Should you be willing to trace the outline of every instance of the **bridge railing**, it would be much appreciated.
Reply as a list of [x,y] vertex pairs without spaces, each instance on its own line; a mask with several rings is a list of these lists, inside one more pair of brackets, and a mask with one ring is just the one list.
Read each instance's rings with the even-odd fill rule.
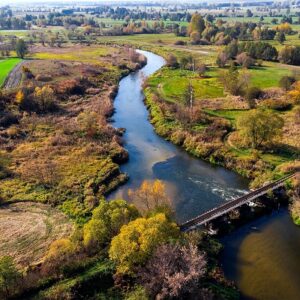
[[223,204],[219,206],[209,210],[194,218],[187,221],[180,225],[180,229],[187,229],[191,227],[205,223],[226,213],[258,197],[263,195],[268,191],[276,188],[283,184],[287,180],[295,176],[297,173],[293,173],[277,180],[247,194],[235,199],[228,201]]

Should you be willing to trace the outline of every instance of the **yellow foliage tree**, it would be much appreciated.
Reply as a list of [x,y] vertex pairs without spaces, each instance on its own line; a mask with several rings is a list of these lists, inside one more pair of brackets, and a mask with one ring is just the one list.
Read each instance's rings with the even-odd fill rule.
[[158,214],[149,218],[139,218],[122,227],[119,234],[112,239],[109,251],[109,256],[117,265],[117,272],[123,274],[133,274],[135,267],[136,267],[144,263],[158,246],[172,240],[179,238],[180,234],[180,231],[176,223],[169,221],[164,214]]
[[139,217],[139,213],[137,209],[132,205],[123,200],[115,200],[108,202],[105,200],[101,200],[99,206],[93,211],[93,215],[91,220],[84,225],[84,243],[85,247],[94,251],[98,251],[100,247],[104,245],[109,243],[113,236],[119,233],[121,227],[131,221]]
[[170,218],[173,214],[172,205],[170,200],[167,195],[165,185],[162,181],[158,180],[153,181],[144,180],[140,187],[135,190],[129,189],[128,194],[129,198],[135,205],[140,211],[146,215],[150,213],[163,212]]
[[43,272],[47,274],[57,273],[55,274],[59,276],[60,270],[64,265],[65,265],[73,261],[75,253],[75,247],[73,243],[72,243],[70,239],[61,239],[54,241],[51,245],[49,250],[45,258],[45,260],[43,266]]
[[38,87],[35,88],[34,96],[35,98],[38,102],[39,106],[42,111],[45,111],[52,108],[54,104],[54,90],[48,85],[44,86],[42,88]]
[[19,90],[16,95],[16,103],[20,105],[22,104],[25,98],[25,96],[23,92],[24,91]]
[[286,23],[281,24],[275,27],[276,30],[282,32],[287,33],[287,34],[291,33],[292,29],[289,23],[286,22]]

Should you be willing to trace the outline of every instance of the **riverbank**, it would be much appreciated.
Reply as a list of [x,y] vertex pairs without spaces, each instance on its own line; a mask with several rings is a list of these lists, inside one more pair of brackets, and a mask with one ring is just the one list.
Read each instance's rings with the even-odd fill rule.
[[119,165],[128,160],[128,154],[122,146],[122,138],[123,130],[113,128],[109,122],[114,110],[113,103],[119,82],[125,76],[143,67],[146,63],[145,57],[138,55],[133,49],[121,49],[112,47],[86,46],[78,46],[57,48],[34,46],[31,50],[32,59],[23,63],[22,82],[17,90],[5,90],[1,96],[0,103],[2,111],[0,118],[0,137],[1,141],[0,156],[0,198],[4,203],[23,201],[30,201],[46,203],[57,206],[70,218],[80,225],[85,222],[100,199],[128,180],[128,176],[120,171]]

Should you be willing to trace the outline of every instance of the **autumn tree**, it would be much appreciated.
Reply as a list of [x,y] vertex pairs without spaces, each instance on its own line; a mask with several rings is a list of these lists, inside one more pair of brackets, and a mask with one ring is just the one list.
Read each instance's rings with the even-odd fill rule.
[[293,86],[293,88],[288,94],[291,99],[292,99],[295,104],[300,104],[300,81],[297,81]]
[[55,241],[51,244],[48,252],[46,255],[45,260],[42,266],[42,273],[47,274],[45,275],[54,274],[57,276],[61,273],[63,268],[68,264],[72,263],[75,257],[75,250],[76,252],[75,246],[70,239],[60,239]]
[[99,206],[93,211],[93,215],[90,221],[84,225],[83,234],[85,248],[95,251],[99,250],[101,246],[107,244],[112,238],[114,236],[118,234],[122,226],[137,218],[139,214],[138,210],[136,209],[134,205],[130,204],[123,200],[117,200],[109,201],[101,200]]
[[205,22],[203,18],[200,14],[196,13],[195,12],[192,16],[191,20],[189,24],[189,34],[196,32],[197,33],[198,33],[200,37],[205,28]]
[[116,263],[118,273],[123,274],[133,274],[135,269],[147,261],[152,254],[159,245],[166,243],[171,240],[179,237],[180,233],[179,229],[175,223],[170,221],[164,214],[161,213],[149,218],[139,218],[122,227],[119,234],[112,239],[109,251],[109,258]]
[[42,87],[36,87],[34,93],[35,100],[37,101],[39,108],[42,112],[45,112],[54,109],[55,105],[55,97],[54,90],[48,85],[46,85]]
[[247,69],[251,67],[255,63],[254,59],[253,59],[245,52],[243,52],[239,54],[236,57],[236,62],[241,66],[244,68],[248,68]]
[[14,263],[12,258],[9,256],[4,256],[0,258],[0,294],[3,298],[1,299],[7,299],[15,288],[15,285],[20,275]]
[[159,180],[156,180],[153,182],[146,180],[144,180],[140,187],[134,190],[129,188],[128,194],[129,200],[133,202],[136,207],[145,215],[157,212],[163,212],[169,217],[173,216],[173,212],[171,202],[166,193],[165,186],[163,182]]
[[277,138],[281,135],[284,124],[284,120],[277,114],[271,111],[257,110],[253,110],[248,112],[242,116],[237,120],[237,128],[239,131],[240,135],[244,138],[246,143],[250,144],[253,149],[257,149],[264,145],[265,146],[271,143]]
[[140,283],[145,287],[149,294],[151,299],[167,299],[171,298],[182,299],[189,299],[191,295],[196,292],[199,293],[200,285],[200,281],[206,272],[206,268],[207,262],[204,254],[199,252],[198,248],[191,243],[185,245],[175,244],[168,244],[160,245],[155,251],[152,257],[150,258],[145,267],[140,268],[137,276]]
[[21,106],[25,98],[24,92],[21,90],[19,90],[16,95],[16,103]]

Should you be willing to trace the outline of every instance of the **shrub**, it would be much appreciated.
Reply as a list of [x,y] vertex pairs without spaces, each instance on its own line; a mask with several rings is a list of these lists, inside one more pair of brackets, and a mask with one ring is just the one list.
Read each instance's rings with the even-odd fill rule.
[[185,45],[186,43],[185,42],[181,40],[177,40],[174,44],[175,45]]
[[179,64],[178,63],[176,56],[172,55],[174,54],[169,54],[166,59],[167,63],[167,66],[174,68],[177,68]]
[[287,110],[291,108],[291,103],[288,101],[284,99],[268,99],[263,101],[262,101],[260,105],[265,108],[270,109],[281,111]]

